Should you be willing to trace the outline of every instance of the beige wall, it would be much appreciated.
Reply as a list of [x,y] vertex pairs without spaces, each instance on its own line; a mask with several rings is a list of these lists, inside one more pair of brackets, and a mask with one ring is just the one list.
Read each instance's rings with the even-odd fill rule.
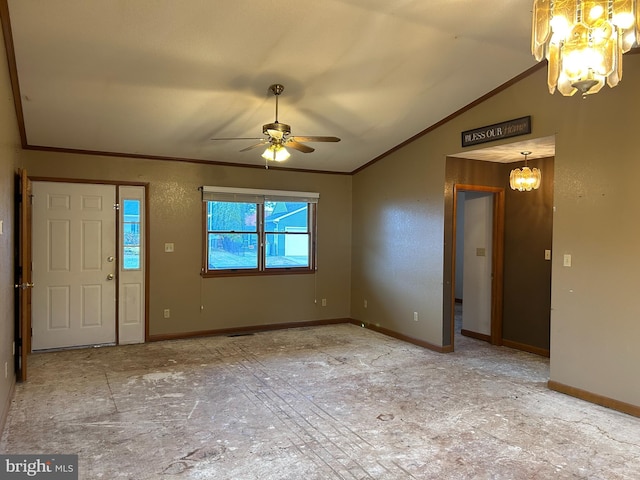
[[[640,259],[636,247],[640,233],[636,180],[640,175],[640,161],[635,134],[640,128],[640,92],[636,87],[640,81],[640,55],[624,55],[624,81],[615,89],[607,89],[585,100],[549,94],[546,89],[546,68],[541,70],[355,175],[353,184],[354,204],[352,295],[352,316],[437,345],[443,345],[442,289],[451,287],[442,272],[444,211],[443,206],[445,155],[460,152],[460,131],[527,115],[532,115],[533,134],[515,140],[556,135],[552,280],[551,353],[551,380],[634,405],[640,405],[640,388],[637,381],[637,366],[640,362],[640,304],[635,301],[640,278]],[[573,267],[562,267],[563,253],[573,254]],[[410,313],[418,309],[425,311],[415,323]],[[364,309],[361,302],[368,297],[369,309]]]
[[[73,179],[144,182],[149,184],[150,257],[149,265],[150,335],[184,333],[269,324],[348,318],[350,305],[351,177],[346,175],[317,174],[248,168],[217,166],[180,162],[103,157],[34,151],[23,151],[23,160],[31,177],[52,177]],[[318,274],[209,278],[201,278],[202,220],[201,195],[197,188],[203,185],[211,185],[319,192],[318,217]],[[175,253],[164,253],[164,242],[175,243]],[[171,318],[165,319],[162,312],[167,308],[171,310]],[[327,307],[321,307],[321,298],[327,298]]]
[[[636,246],[640,233],[635,179],[640,175],[640,162],[634,136],[639,127],[640,93],[635,87],[640,81],[640,55],[625,55],[625,76],[620,86],[584,100],[547,94],[544,69],[352,177],[347,176],[259,170],[170,162],[22,151],[20,161],[36,176],[148,182],[150,190],[151,258],[150,264],[151,334],[163,334],[283,322],[352,317],[437,345],[443,345],[443,289],[450,288],[443,273],[444,171],[446,154],[459,152],[460,131],[526,115],[533,115],[533,138],[556,134],[553,250],[551,341],[551,380],[640,406],[636,367],[640,362],[640,305],[636,301],[640,264]],[[200,202],[197,187],[203,184],[320,191],[318,275],[200,279]],[[0,217],[4,222],[4,233],[0,238],[0,365],[12,361],[13,317],[13,176],[16,165],[17,132],[6,65],[0,65],[1,112],[0,117]],[[0,407],[5,410],[12,381],[0,368]],[[175,242],[176,252],[170,255],[163,253],[163,242]],[[562,267],[562,254],[573,254],[573,267]],[[315,305],[314,298],[328,298],[327,308]],[[172,308],[172,319],[162,319],[163,308]],[[413,311],[419,312],[419,322],[413,322]]]
[[[442,345],[443,210],[444,153],[438,138],[431,136],[407,146],[399,152],[371,166],[354,176],[353,193],[352,299],[351,314],[354,319],[402,334],[435,345]],[[413,321],[413,312],[418,312],[418,322]],[[363,307],[366,299],[368,308]]]
[[[20,144],[7,64],[5,55],[0,55],[0,219],[3,223],[2,232],[0,236],[0,427],[10,403],[9,396],[15,381],[13,351],[14,329],[14,230],[13,226],[14,208],[14,175],[15,169],[18,164],[18,151]],[[5,378],[5,363],[8,374]]]

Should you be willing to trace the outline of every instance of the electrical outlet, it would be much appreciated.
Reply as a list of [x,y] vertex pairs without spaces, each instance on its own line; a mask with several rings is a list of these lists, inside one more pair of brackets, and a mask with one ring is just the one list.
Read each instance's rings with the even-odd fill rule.
[[321,305],[324,307],[328,306],[327,305],[327,301],[326,298],[323,298],[321,301]]
[[417,322],[418,320],[418,312],[413,312],[413,320]]
[[170,309],[164,309],[164,318],[170,318]]

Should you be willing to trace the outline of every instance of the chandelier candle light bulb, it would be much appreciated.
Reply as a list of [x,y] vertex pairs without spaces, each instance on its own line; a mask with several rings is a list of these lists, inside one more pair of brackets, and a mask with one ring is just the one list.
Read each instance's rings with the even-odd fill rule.
[[606,83],[611,88],[616,86],[622,78],[622,55],[636,45],[640,39],[640,0],[533,0],[532,53],[539,62],[545,57],[548,61],[548,86],[551,94],[557,89],[562,95],[569,96],[579,91],[583,97],[589,94],[597,93]]
[[510,174],[510,186],[513,190],[524,191],[530,191],[534,189],[538,189],[540,187],[541,179],[541,171],[537,168],[529,168],[527,165],[527,156],[532,153],[528,151],[519,152],[525,157],[525,164],[522,169],[518,168],[512,170]]

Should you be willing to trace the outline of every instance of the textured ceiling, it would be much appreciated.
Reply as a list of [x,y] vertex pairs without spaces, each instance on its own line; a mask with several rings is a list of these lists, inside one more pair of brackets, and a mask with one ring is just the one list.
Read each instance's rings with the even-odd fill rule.
[[[317,151],[306,154],[295,151],[283,167],[324,171],[351,172],[455,112],[536,64],[530,50],[531,1],[523,0],[480,2],[476,0],[327,0],[323,2],[295,0],[236,0],[229,2],[206,0],[0,0],[8,3],[27,144],[31,146],[259,165],[264,163],[258,149],[239,153],[255,140],[210,140],[222,137],[261,137],[263,124],[274,121],[275,103],[267,88],[274,82],[286,86],[280,100],[279,120],[292,126],[292,135],[330,135],[342,138],[340,143],[312,143]],[[520,149],[515,148],[510,161],[518,160]]]

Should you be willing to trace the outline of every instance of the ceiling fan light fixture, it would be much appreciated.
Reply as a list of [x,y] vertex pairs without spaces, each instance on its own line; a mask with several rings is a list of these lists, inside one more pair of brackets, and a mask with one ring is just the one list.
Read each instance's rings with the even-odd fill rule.
[[283,146],[279,144],[273,144],[268,146],[263,153],[262,158],[273,161],[280,162],[286,161],[290,156],[290,154],[287,149]]

